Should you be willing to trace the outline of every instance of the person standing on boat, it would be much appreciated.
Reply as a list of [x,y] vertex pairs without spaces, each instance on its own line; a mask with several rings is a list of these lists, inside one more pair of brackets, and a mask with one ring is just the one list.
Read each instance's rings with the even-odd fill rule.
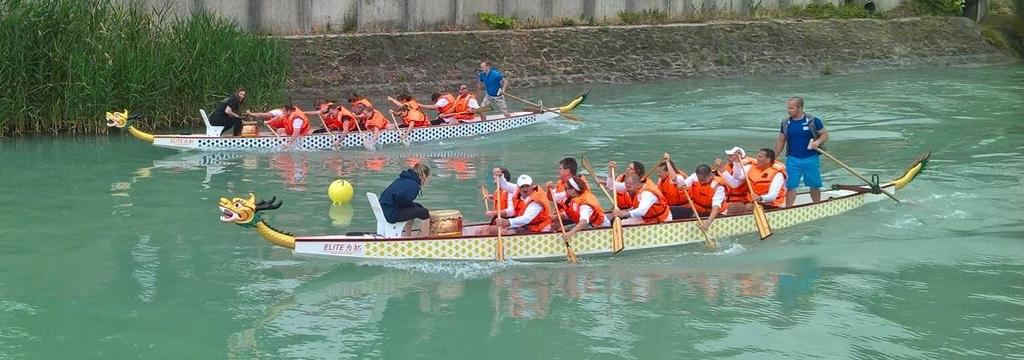
[[[514,191],[513,200],[513,206],[505,211],[503,217],[495,220],[495,226],[503,228],[502,232],[515,233],[537,233],[549,231],[552,220],[547,198],[543,190],[534,184],[532,179],[529,175],[523,174],[517,180],[516,186],[512,186],[500,177],[498,181],[500,186],[505,189]],[[495,234],[498,229],[494,229]]]
[[590,190],[588,185],[580,175],[573,175],[566,180],[567,188],[559,195],[555,195],[554,199],[556,203],[564,211],[565,217],[572,223],[577,224],[563,234],[563,238],[567,240],[579,231],[588,228],[593,228],[606,227],[610,226],[610,221],[605,215],[597,199]]
[[[756,158],[756,163],[745,165],[743,174],[737,174],[739,181],[745,181],[743,175],[749,176],[753,192],[752,201],[758,201],[766,208],[775,208],[788,207],[790,201],[788,186],[784,187],[787,182],[787,168],[780,163],[775,161],[776,154],[773,150],[765,148],[759,151]],[[754,205],[750,204],[743,210],[752,211]]]
[[671,213],[664,197],[655,185],[651,182],[641,182],[640,175],[634,174],[630,174],[625,177],[624,186],[631,200],[629,206],[623,209],[615,210],[611,213],[613,217],[618,217],[623,219],[623,225],[632,224],[652,224],[671,221],[672,217]]
[[[478,70],[478,76],[479,82],[476,91],[480,91],[482,87],[486,90],[484,98],[480,107],[487,107],[493,104],[498,107],[507,118],[512,116],[508,110],[504,95],[508,82],[503,73],[494,68],[490,61],[482,61]],[[487,120],[481,112],[481,119]]]
[[809,187],[812,201],[819,202],[821,195],[820,189],[823,185],[820,173],[820,164],[819,153],[815,150],[829,140],[829,136],[820,118],[804,113],[804,100],[799,97],[792,97],[787,102],[788,117],[783,120],[780,126],[780,131],[774,150],[774,154],[780,154],[784,147],[788,150],[785,166],[789,176],[786,183],[787,193],[785,203],[786,207],[792,206],[796,195],[795,189],[799,186],[802,178],[805,185]]
[[403,236],[410,236],[414,218],[420,220],[420,237],[430,237],[430,215],[428,210],[414,201],[427,184],[431,172],[430,168],[422,163],[417,163],[408,169],[401,172],[398,178],[391,183],[380,195],[380,205],[386,221],[393,224],[408,221],[403,230]]
[[231,129],[233,136],[240,136],[242,129],[242,116],[238,114],[242,113],[241,107],[244,102],[246,96],[246,92],[244,88],[238,88],[234,94],[226,98],[220,102],[209,118],[210,125],[217,126],[223,126],[222,134]]

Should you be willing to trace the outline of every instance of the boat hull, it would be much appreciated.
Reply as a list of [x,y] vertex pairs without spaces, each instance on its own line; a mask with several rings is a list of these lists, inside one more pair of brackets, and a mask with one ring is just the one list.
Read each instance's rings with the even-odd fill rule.
[[[508,118],[498,115],[492,115],[485,121],[447,125],[438,125],[413,129],[408,138],[411,143],[435,141],[445,139],[471,137],[500,132],[530,125],[551,119],[559,115],[552,112],[535,113],[519,112]],[[180,150],[218,151],[243,150],[280,150],[289,139],[269,134],[255,137],[214,137],[202,135],[152,135],[152,142],[155,146]],[[336,134],[313,134],[300,138],[297,148],[307,150],[332,150],[341,135]],[[363,148],[370,133],[350,132],[340,143],[340,148]],[[378,144],[385,145],[402,142],[400,132],[391,129],[381,132]],[[401,132],[407,131],[401,128]]]

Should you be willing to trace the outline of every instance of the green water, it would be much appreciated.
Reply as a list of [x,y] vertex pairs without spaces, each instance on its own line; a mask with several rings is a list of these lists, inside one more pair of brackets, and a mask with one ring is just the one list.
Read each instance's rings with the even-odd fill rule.
[[[552,122],[476,139],[392,147],[377,153],[175,153],[124,137],[3,139],[0,152],[0,359],[439,358],[653,359],[658,358],[1024,358],[1024,190],[1024,66],[887,71],[827,78],[677,81],[627,86],[593,86],[591,100],[577,111],[586,123]],[[554,178],[557,159],[585,151],[596,165],[609,159],[654,161],[666,150],[688,170],[736,144],[750,149],[772,146],[787,96],[806,95],[809,112],[823,117],[832,137],[830,152],[864,172],[888,178],[899,174],[920,151],[934,151],[928,170],[898,195],[905,203],[875,202],[841,216],[779,230],[764,243],[752,235],[721,239],[719,253],[692,246],[587,260],[576,266],[561,263],[511,264],[409,261],[357,265],[332,259],[295,256],[258,238],[252,230],[218,222],[217,198],[250,192],[284,200],[284,206],[266,216],[277,227],[300,234],[321,234],[373,228],[373,220],[362,191],[380,191],[410,159],[422,159],[439,171],[420,201],[433,208],[461,208],[468,220],[482,220],[478,186],[490,168],[499,164],[541,179]],[[351,180],[359,193],[350,208],[332,208],[326,198],[326,186],[338,176]],[[520,92],[551,104],[570,97],[576,89],[551,87]],[[827,162],[823,171],[827,183],[856,183],[855,179]]]

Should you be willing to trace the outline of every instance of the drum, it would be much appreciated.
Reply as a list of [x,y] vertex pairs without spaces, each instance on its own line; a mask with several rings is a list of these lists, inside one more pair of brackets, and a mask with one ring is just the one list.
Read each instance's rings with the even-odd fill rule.
[[258,123],[252,122],[245,122],[242,126],[241,137],[255,137],[259,136],[259,130]]
[[429,212],[430,214],[430,225],[432,236],[437,237],[458,237],[462,235],[463,223],[461,212],[457,210],[434,210]]

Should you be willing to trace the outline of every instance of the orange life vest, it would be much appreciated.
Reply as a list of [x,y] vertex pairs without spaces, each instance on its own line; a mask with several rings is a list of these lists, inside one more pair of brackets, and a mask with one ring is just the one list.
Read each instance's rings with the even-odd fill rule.
[[627,208],[632,209],[637,208],[640,204],[640,198],[642,193],[646,191],[655,195],[658,199],[643,216],[644,223],[651,224],[666,221],[670,215],[669,208],[666,200],[664,196],[652,181],[646,181],[643,188],[638,191],[632,198],[630,206]]
[[593,211],[589,219],[586,219],[589,224],[593,227],[599,227],[605,222],[604,212],[597,199],[589,189],[569,201],[569,205],[564,207],[566,216],[574,222],[578,223],[581,221],[580,216],[580,207],[583,205],[589,205]]
[[[556,191],[564,193],[569,186],[570,186],[567,180],[563,179],[559,179],[556,185]],[[560,211],[567,211],[566,204],[563,198],[563,202],[557,202],[556,205]],[[583,180],[584,184],[588,185],[588,192],[589,190],[589,184],[584,176],[580,176]],[[554,194],[549,194],[552,200],[554,200]]]
[[546,195],[540,187],[536,187],[532,194],[523,200],[517,191],[513,201],[515,213],[517,217],[525,214],[527,208],[530,203],[537,202],[542,206],[541,212],[529,223],[525,227],[531,232],[540,232],[547,228],[552,222],[549,205],[548,206]]
[[709,184],[704,184],[698,181],[692,183],[688,190],[688,192],[696,208],[695,210],[702,213],[708,212],[712,211],[714,195],[718,187],[723,186],[724,180],[716,176]]
[[356,119],[354,114],[343,106],[337,106],[337,114],[333,115],[324,115],[323,118],[325,125],[331,130],[344,130],[346,120],[348,123],[347,130],[352,131],[357,130],[355,121]]
[[[454,111],[456,104],[456,100],[454,96],[450,93],[446,93],[441,98],[447,100],[447,104],[444,106],[438,108],[437,110],[440,115],[456,112]],[[467,104],[468,106],[468,101]]]
[[[769,192],[772,181],[776,174],[782,174],[784,179],[787,177],[785,166],[777,162],[764,169],[760,169],[756,164],[751,166],[747,174],[751,182],[754,193],[761,195],[765,195]],[[769,204],[776,207],[784,206],[786,191],[785,186],[780,188],[777,198]]]
[[[674,181],[674,176],[669,176],[671,177],[659,179],[658,186],[659,189],[665,197],[668,205],[671,206],[682,206],[687,204],[685,193],[679,189]],[[677,170],[676,174],[684,177],[688,176],[684,172]]]
[[407,113],[403,119],[403,121],[407,126],[422,127],[426,127],[430,125],[430,121],[426,114],[421,111],[418,104],[415,109],[411,106]]
[[[751,201],[745,179],[738,187],[734,188],[723,182],[721,183],[726,186],[726,202],[734,202],[747,203]],[[741,164],[743,166],[756,163],[756,159],[748,157],[746,157],[741,160]],[[721,169],[721,171],[727,172],[731,175],[733,172],[733,166],[731,162],[724,165]]]
[[295,118],[299,118],[303,121],[300,130],[300,135],[308,135],[310,132],[310,123],[308,118],[302,110],[296,107],[294,111],[284,118],[282,125],[282,127],[288,135],[292,134],[294,130],[293,126],[293,122]]
[[509,196],[508,192],[502,189],[497,189],[493,194],[493,208],[497,211],[503,211],[508,208],[508,196]]
[[388,125],[387,120],[381,112],[373,108],[371,118],[366,119],[364,124],[366,129],[370,130],[375,129],[386,129]]
[[455,99],[453,113],[461,113],[453,116],[457,119],[464,120],[477,118],[477,116],[469,106],[470,99],[475,99],[474,95],[468,94],[464,96],[461,95]]

